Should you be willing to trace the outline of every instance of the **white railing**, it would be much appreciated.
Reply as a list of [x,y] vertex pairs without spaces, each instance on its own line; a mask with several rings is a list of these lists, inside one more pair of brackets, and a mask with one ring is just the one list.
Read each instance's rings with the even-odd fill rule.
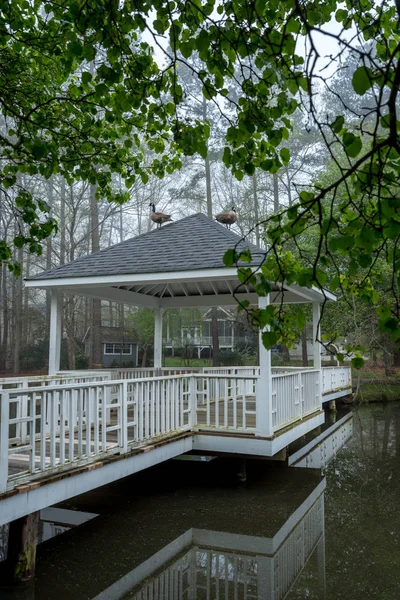
[[[256,392],[259,376],[259,367],[208,368],[196,373],[185,370],[177,375],[176,369],[168,369],[158,377],[151,376],[156,371],[140,372],[141,377],[112,380],[109,373],[73,375],[61,378],[45,378],[41,381],[23,379],[7,389],[5,383],[0,391],[0,492],[13,486],[16,482],[102,458],[105,454],[116,452],[123,454],[133,445],[143,445],[162,436],[173,436],[180,432],[198,430],[223,431],[264,435],[257,425],[257,411]],[[322,374],[316,369],[272,374],[272,431],[276,432],[320,410]],[[344,388],[351,381],[348,367],[323,369],[329,380],[325,379],[325,390]],[[126,377],[133,371],[127,370]]]
[[304,371],[297,371],[290,373],[272,374],[272,422],[273,430],[276,431],[316,411],[321,407],[320,388],[320,372],[317,370],[308,370]]
[[[194,410],[189,397],[190,377],[173,377],[130,381],[108,381],[92,383],[61,385],[9,390],[0,392],[0,493],[24,478],[30,479],[44,474],[75,467],[80,464],[99,459],[109,453],[126,453],[131,444],[142,445],[161,436],[187,430],[193,423]],[[27,408],[25,415],[21,410],[21,396],[25,400]]]
[[148,367],[144,368],[138,367],[140,368],[121,368],[111,369],[110,371],[112,379],[130,379],[149,378],[162,375],[169,376],[202,372],[202,368],[190,367],[164,367],[157,369],[158,368]]
[[61,373],[53,375],[28,376],[24,377],[18,376],[14,377],[0,378],[0,390],[5,389],[11,389],[55,385],[60,385],[110,380],[112,376],[111,371],[74,371]]
[[[111,380],[111,373],[103,371],[80,371],[48,376],[36,376],[22,377],[0,378],[0,390],[9,391],[27,389],[37,387],[47,387],[51,386],[74,385],[80,383],[90,383]],[[19,419],[15,424],[15,434],[17,438],[25,438],[27,434],[28,420],[28,395],[19,393],[12,403],[11,412],[11,417]]]
[[336,367],[325,367],[322,369],[323,373],[323,394],[346,389],[351,389],[352,383],[351,367],[345,366],[340,366]]
[[[179,343],[177,340],[168,339],[164,340],[164,345],[168,347],[175,346],[175,347],[188,345],[205,346],[212,346],[212,336],[194,336],[189,338],[181,339]],[[232,347],[234,343],[234,336],[219,336],[219,346],[222,347],[226,346],[228,347]]]
[[74,383],[10,389],[0,391],[0,493],[22,481],[62,470],[67,470],[88,462],[100,459],[110,453],[127,453],[133,445],[140,446],[165,436],[171,436],[194,428],[231,429],[255,431],[255,395],[256,378],[251,378],[252,396],[246,395],[245,391],[249,386],[247,377],[204,376],[198,373],[140,379],[96,382]]
[[211,375],[198,375],[194,376],[197,412],[196,419],[196,425],[202,429],[207,428],[225,430],[230,430],[256,432],[256,391],[257,377],[253,375],[246,376],[238,375],[213,374]]

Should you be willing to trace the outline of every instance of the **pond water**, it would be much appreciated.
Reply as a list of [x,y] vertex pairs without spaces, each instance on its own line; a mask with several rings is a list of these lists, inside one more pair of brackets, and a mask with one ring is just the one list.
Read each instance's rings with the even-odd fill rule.
[[[303,456],[299,443],[291,449],[293,467],[262,461],[247,462],[247,483],[240,483],[237,474],[242,468],[238,462],[225,459],[192,462],[175,461],[64,503],[63,509],[84,511],[98,516],[38,546],[37,581],[25,593],[25,598],[40,600],[128,599],[133,600],[262,600],[300,599],[397,600],[400,596],[400,405],[358,407],[351,421],[347,417],[316,433],[317,439],[303,439],[308,454]],[[353,436],[348,438],[352,422]]]

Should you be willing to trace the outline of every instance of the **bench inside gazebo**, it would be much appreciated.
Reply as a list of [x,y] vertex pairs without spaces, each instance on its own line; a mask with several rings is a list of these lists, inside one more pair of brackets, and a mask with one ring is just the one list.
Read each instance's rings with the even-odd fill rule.
[[[182,437],[191,439],[180,452],[189,450],[273,457],[294,441],[324,422],[323,402],[351,393],[351,373],[348,367],[322,367],[319,339],[320,303],[325,299],[321,291],[293,286],[275,286],[268,297],[258,297],[251,285],[239,285],[236,268],[226,268],[222,261],[225,251],[239,243],[242,249],[250,248],[256,266],[265,252],[260,248],[240,240],[239,236],[202,214],[196,214],[62,266],[39,274],[26,281],[25,286],[51,291],[51,327],[48,377],[0,380],[1,407],[0,492],[13,487],[19,482],[96,461],[111,455],[125,455],[141,449],[149,450]],[[162,368],[162,311],[169,308],[235,306],[234,291],[239,299],[247,299],[263,308],[272,303],[311,303],[313,318],[313,368],[271,367],[271,352],[265,349],[260,338],[258,367],[236,367],[189,369]],[[62,294],[73,294],[153,308],[155,316],[154,367],[150,369],[112,369],[97,371],[60,372]]]

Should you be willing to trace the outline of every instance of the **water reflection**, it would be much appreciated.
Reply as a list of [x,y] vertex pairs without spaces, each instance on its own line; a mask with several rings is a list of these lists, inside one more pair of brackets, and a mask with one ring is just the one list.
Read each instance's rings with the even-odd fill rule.
[[[49,507],[40,511],[40,517],[37,543],[39,544],[68,531],[72,528],[80,525],[96,517],[98,514],[79,511],[74,511],[65,509]],[[4,561],[7,557],[8,535],[8,524],[0,526],[0,562]]]
[[224,600],[273,598],[279,600],[284,598],[315,549],[318,557],[320,579],[318,588],[322,591],[325,587],[324,548],[324,495],[325,481],[322,481],[273,537],[248,536],[202,529],[191,529],[112,586],[97,596],[96,600],[111,600],[123,597],[130,600],[179,600],[189,598],[200,600],[214,598]]
[[[129,600],[282,600],[295,589],[303,571],[307,572],[307,584],[296,598],[325,599],[325,519],[324,500],[326,481],[319,468],[291,468],[262,461],[252,461],[248,467],[247,485],[238,485],[234,479],[235,467],[227,460],[218,459],[207,463],[172,462],[64,503],[66,508],[92,513],[99,512],[98,518],[45,543],[39,547],[34,600],[110,600],[122,598]],[[351,431],[351,417],[346,416],[335,423],[330,436],[328,430],[316,432],[314,439],[304,439],[305,449],[293,448],[290,460],[298,466],[324,467],[348,439]]]
[[350,412],[330,423],[327,427],[323,428],[319,431],[313,432],[303,440],[293,445],[293,451],[289,451],[288,465],[298,467],[324,469],[336,456],[338,452],[353,436],[353,413]]

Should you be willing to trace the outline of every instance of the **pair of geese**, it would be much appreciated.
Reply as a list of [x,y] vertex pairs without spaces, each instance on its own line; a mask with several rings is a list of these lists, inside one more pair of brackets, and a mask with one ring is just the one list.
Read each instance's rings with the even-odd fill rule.
[[[214,217],[219,223],[224,224],[228,228],[237,221],[237,215],[235,207],[232,207],[230,211],[221,212]],[[161,212],[155,212],[155,203],[150,203],[151,211],[151,220],[156,223],[158,228],[161,228],[161,225],[164,223],[172,220],[171,216]]]

